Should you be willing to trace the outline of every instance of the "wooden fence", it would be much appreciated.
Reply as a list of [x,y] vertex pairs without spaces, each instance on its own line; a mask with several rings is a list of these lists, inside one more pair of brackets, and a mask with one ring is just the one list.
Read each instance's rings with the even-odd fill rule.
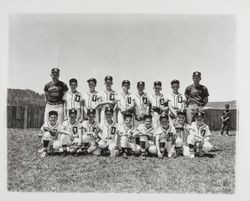
[[[7,106],[7,128],[39,128],[42,126],[44,118],[44,113],[45,107],[43,106]],[[211,130],[219,130],[221,127],[221,120],[220,115],[221,117],[222,110],[218,109],[207,109],[206,111],[205,109],[206,118],[206,122],[209,126]],[[236,130],[237,126],[237,111],[235,110],[231,110],[232,115],[231,120],[231,128],[232,130]]]

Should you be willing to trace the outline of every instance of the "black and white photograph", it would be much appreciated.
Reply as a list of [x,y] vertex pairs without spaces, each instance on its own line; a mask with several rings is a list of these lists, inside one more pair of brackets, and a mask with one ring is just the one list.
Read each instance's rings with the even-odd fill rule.
[[[0,22],[6,30],[0,33],[0,38],[4,37],[6,48],[0,47],[0,64],[7,70],[1,72],[1,86],[5,92],[1,96],[1,111],[3,108],[3,129],[0,146],[5,152],[0,153],[2,168],[0,187],[9,199],[43,198],[56,199],[56,197],[75,199],[103,199],[107,196],[119,196],[134,199],[139,196],[149,199],[168,199],[177,195],[188,200],[196,196],[203,198],[211,197],[218,200],[220,196],[234,200],[240,196],[246,200],[249,195],[242,180],[249,178],[246,156],[249,152],[247,132],[248,116],[250,111],[248,77],[244,63],[247,56],[242,30],[247,21],[239,13],[241,6],[237,7],[236,11],[225,6],[223,11],[214,7],[197,9],[193,5],[186,11],[175,5],[173,10],[161,1],[160,5],[150,4],[133,4],[135,8],[110,3],[105,6],[97,4],[93,7],[85,3],[79,3],[79,10],[69,8],[55,9],[57,4],[52,5],[51,10],[43,7],[39,11],[34,4],[22,10],[26,4],[1,4],[0,9],[9,11],[0,13]],[[1,60],[6,55],[5,64]],[[109,200],[120,198],[110,197]]]
[[8,120],[8,190],[26,192],[102,192],[171,193],[216,193],[233,194],[235,190],[235,137],[237,133],[237,109],[235,69],[235,17],[228,15],[180,15],[104,14],[14,14],[9,15],[9,75],[7,116]]

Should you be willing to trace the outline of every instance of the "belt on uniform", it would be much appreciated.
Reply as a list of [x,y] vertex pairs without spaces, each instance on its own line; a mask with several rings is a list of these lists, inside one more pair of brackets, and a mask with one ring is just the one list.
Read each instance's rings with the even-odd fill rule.
[[62,104],[62,102],[58,102],[54,103],[50,102],[47,102],[47,104],[52,105],[58,105]]

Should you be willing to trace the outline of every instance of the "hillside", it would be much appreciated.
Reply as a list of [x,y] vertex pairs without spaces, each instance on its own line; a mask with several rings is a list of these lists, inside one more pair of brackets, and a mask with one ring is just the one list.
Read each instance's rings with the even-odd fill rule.
[[220,102],[209,102],[206,106],[206,107],[210,107],[216,109],[223,109],[225,108],[225,104],[229,104],[230,105],[230,109],[236,109],[237,107],[236,103],[237,104],[236,100],[232,100],[234,101]]
[[33,105],[44,106],[45,104],[45,99],[43,94],[40,94],[34,91],[27,89],[8,89],[7,96],[7,104],[10,105],[20,105],[24,106]]

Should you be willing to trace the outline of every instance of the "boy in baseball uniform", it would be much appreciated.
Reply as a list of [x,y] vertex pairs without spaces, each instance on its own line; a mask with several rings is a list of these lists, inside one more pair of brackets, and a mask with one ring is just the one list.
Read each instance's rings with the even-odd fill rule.
[[185,107],[184,102],[184,96],[178,91],[180,87],[180,83],[179,80],[175,80],[177,79],[173,80],[172,79],[171,84],[172,92],[169,94],[167,98],[168,102],[169,112],[169,117],[170,123],[173,127],[173,125],[175,121],[177,116],[177,112],[179,111],[183,111]]
[[69,116],[69,110],[71,109],[75,109],[77,112],[77,122],[78,120],[82,122],[83,120],[83,98],[82,94],[78,91],[77,92],[78,83],[76,79],[74,78],[73,78],[69,80],[70,91],[68,91],[64,94],[63,98],[64,102],[64,119],[67,120]]
[[[122,83],[122,92],[119,94],[117,96],[116,101],[117,99],[118,115],[118,124],[123,124],[124,120],[124,119],[123,115],[128,112],[133,113],[134,113],[135,104],[135,100],[133,95],[129,92],[130,86],[130,81],[126,80],[125,79]],[[133,120],[133,118],[131,119]],[[131,122],[133,123],[133,121]]]
[[153,124],[154,128],[158,128],[160,124],[159,119],[161,114],[166,111],[168,110],[167,101],[167,100],[161,92],[162,88],[162,83],[159,81],[155,81],[154,84],[154,93],[155,94],[151,95],[150,100],[152,105],[151,106],[151,112],[153,119]]
[[[95,89],[96,88],[97,80],[95,78],[91,78],[87,80],[89,87],[89,91],[85,93],[84,93],[83,97],[84,101],[84,113],[87,114],[87,110],[90,109],[94,109],[96,110],[99,100],[98,93]],[[99,115],[97,111],[96,114],[96,122],[99,122]],[[85,115],[85,119],[87,118]]]
[[177,111],[177,115],[176,120],[173,125],[176,131],[176,138],[174,144],[175,144],[176,154],[177,156],[181,155],[185,156],[189,156],[190,155],[189,148],[187,142],[187,138],[189,134],[190,128],[191,130],[190,125],[186,124],[186,112],[184,111]]
[[167,151],[167,156],[170,157],[175,157],[176,154],[174,145],[173,143],[175,138],[176,132],[175,128],[169,124],[169,118],[167,114],[165,113],[163,113],[160,117],[160,125],[157,129],[154,135],[156,147],[151,149],[156,149],[157,151],[158,158],[163,158]]
[[[81,141],[80,139],[82,130],[81,129],[81,124],[77,117],[77,112],[79,112],[75,109],[69,109],[68,112],[68,120],[65,120],[62,125],[62,130],[70,134],[68,135],[64,135],[62,139],[62,143],[63,153],[65,155],[68,153],[66,152],[75,153],[75,146],[79,146],[81,145]],[[62,138],[62,135],[61,136]]]
[[142,116],[144,121],[143,123],[139,125],[134,134],[134,137],[138,136],[139,138],[139,143],[141,152],[141,156],[144,160],[148,154],[148,153],[157,154],[156,149],[154,145],[154,134],[155,130],[152,124],[152,115],[150,114],[146,114]]
[[82,126],[81,147],[77,149],[76,153],[78,154],[82,153],[87,154],[100,155],[100,151],[96,148],[98,147],[97,144],[100,139],[99,138],[98,133],[100,132],[99,125],[95,120],[96,118],[96,110],[94,109],[88,109],[87,112],[87,116],[88,120],[83,121]]
[[[104,80],[105,80],[105,85],[106,89],[102,91],[98,94],[99,100],[98,106],[97,106],[101,111],[100,118],[100,122],[106,121],[105,120],[105,108],[108,107],[112,107],[115,112],[116,110],[116,101],[115,96],[116,98],[117,94],[112,88],[113,82],[113,77],[111,76],[106,76]],[[115,116],[113,116],[113,120],[115,120]]]
[[134,133],[136,130],[134,126],[133,125],[133,116],[131,113],[127,112],[124,115],[124,120],[122,124],[118,125],[120,127],[118,128],[119,140],[121,149],[121,153],[123,158],[127,158],[127,155],[129,151],[132,151],[133,153],[137,153],[141,150],[140,149],[139,145],[136,145],[134,137]]
[[39,136],[39,137],[43,138],[41,139],[43,146],[42,150],[38,151],[41,152],[42,152],[41,157],[43,158],[47,156],[49,150],[50,151],[58,151],[62,152],[63,151],[58,149],[62,148],[62,145],[60,135],[61,132],[62,134],[62,129],[58,122],[58,112],[51,110],[48,115],[49,117],[48,121],[43,124],[40,131]]
[[100,123],[100,129],[99,136],[101,140],[98,143],[98,145],[101,150],[101,154],[105,156],[109,155],[113,156],[117,156],[118,152],[119,152],[118,139],[118,130],[117,123],[112,119],[114,111],[112,107],[106,107],[105,110],[105,120]]
[[137,126],[142,123],[143,123],[144,119],[144,115],[149,114],[150,102],[149,96],[148,96],[146,92],[144,92],[145,88],[145,83],[144,81],[141,81],[137,82],[137,88],[138,92],[136,93],[134,97],[135,97],[135,126]]
[[204,122],[205,113],[202,111],[197,111],[195,114],[195,122],[192,123],[190,128],[190,133],[187,139],[187,142],[189,146],[190,150],[190,158],[194,158],[195,156],[195,150],[199,156],[203,156],[204,154],[204,152],[208,152],[214,147],[210,144],[209,139],[211,135],[208,125]]

